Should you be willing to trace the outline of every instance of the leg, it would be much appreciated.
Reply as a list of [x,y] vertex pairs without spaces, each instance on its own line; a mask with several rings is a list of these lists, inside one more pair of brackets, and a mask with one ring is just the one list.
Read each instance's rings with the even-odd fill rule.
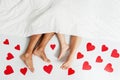
[[49,40],[53,37],[54,33],[46,33],[44,36],[42,41],[41,42],[34,51],[33,53],[37,56],[39,57],[44,61],[49,63],[50,61],[47,57],[44,50],[45,50],[45,48]]
[[59,61],[64,55],[67,50],[68,50],[69,46],[66,42],[65,39],[64,35],[59,33],[57,33],[57,35],[60,45],[60,52],[58,57]]
[[61,67],[62,69],[66,69],[70,67],[69,66],[71,65],[71,63],[73,60],[74,55],[77,49],[80,44],[81,40],[81,38],[76,36],[71,36],[70,47],[70,52],[66,60],[62,65]]
[[34,35],[30,37],[30,41],[26,50],[24,53],[24,55],[23,53],[20,57],[24,62],[26,65],[30,70],[32,73],[34,71],[32,59],[32,53],[35,46],[41,36],[42,35]]

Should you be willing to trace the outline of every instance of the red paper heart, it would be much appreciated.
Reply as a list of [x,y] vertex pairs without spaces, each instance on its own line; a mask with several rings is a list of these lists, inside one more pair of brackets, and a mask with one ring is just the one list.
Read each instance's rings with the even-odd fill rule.
[[54,50],[56,46],[55,44],[51,44],[50,46],[52,50]]
[[90,43],[87,43],[87,51],[91,51],[95,49],[95,47],[92,43],[88,42]]
[[82,53],[78,52],[77,55],[77,59],[80,59],[84,57],[84,55]]
[[105,71],[109,72],[113,72],[112,64],[110,63],[108,63],[104,69]]
[[49,66],[45,65],[43,68],[45,72],[48,72],[46,73],[50,74],[53,68],[53,66],[51,65],[47,65]]
[[118,58],[119,58],[119,54],[116,49],[114,49],[111,54],[111,57]]
[[71,75],[75,73],[75,72],[76,71],[71,68],[69,68],[68,71],[68,75]]
[[109,48],[105,45],[102,45],[102,52],[109,50],[107,49]]
[[96,62],[101,63],[103,62],[103,58],[102,60],[101,56],[99,56],[96,58]]
[[3,44],[8,45],[9,45],[9,40],[7,38],[3,43]]
[[6,70],[4,70],[4,74],[7,75],[14,73],[14,72],[11,66],[9,65],[7,65],[6,68]]
[[18,43],[15,47],[16,50],[20,50],[20,45]]
[[83,64],[83,65],[82,69],[85,70],[91,70],[92,66],[91,68],[91,64],[90,66],[88,61],[85,61]]
[[8,53],[6,59],[9,60],[13,59],[15,57],[11,54],[13,53]]
[[23,75],[26,75],[27,70],[26,66],[25,68],[21,68],[20,71]]

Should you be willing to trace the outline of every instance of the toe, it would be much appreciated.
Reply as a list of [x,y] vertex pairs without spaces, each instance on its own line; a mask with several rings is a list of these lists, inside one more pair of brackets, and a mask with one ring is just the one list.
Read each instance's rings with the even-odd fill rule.
[[61,55],[59,55],[58,58],[59,61],[61,59]]
[[65,69],[67,68],[64,64],[62,68],[63,70],[67,70]]
[[27,67],[31,70],[29,71],[34,72],[34,68],[32,63],[28,64],[27,63]]
[[65,66],[64,67],[65,70],[69,68],[68,67],[67,65]]
[[27,59],[25,63],[26,65],[32,73],[34,70],[32,59],[28,59],[28,61]]
[[62,64],[60,68],[63,69],[64,69],[64,64]]
[[61,66],[62,69],[65,70],[69,68],[69,64],[67,63],[63,63]]
[[46,62],[50,63],[51,62],[48,58]]
[[34,68],[32,67],[29,68],[31,72],[34,72]]

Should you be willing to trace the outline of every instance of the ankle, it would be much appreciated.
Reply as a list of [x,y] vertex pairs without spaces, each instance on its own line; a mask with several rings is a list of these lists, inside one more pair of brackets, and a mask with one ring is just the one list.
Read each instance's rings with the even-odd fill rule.
[[29,53],[25,53],[24,55],[25,57],[29,57],[33,55]]
[[32,54],[33,50],[34,49],[28,49],[24,52],[27,53]]
[[25,51],[25,54],[27,55],[30,54],[28,55],[32,54],[32,51]]
[[61,49],[62,47],[63,49],[67,47],[69,47],[69,45],[65,43],[61,45]]
[[44,51],[44,48],[39,46],[40,47],[38,47],[35,49],[41,52]]
[[74,55],[68,55],[67,60],[68,62],[72,62],[74,58]]

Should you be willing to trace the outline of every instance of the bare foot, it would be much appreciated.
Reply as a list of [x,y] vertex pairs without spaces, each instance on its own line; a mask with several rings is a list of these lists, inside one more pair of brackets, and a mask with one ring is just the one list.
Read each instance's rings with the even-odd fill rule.
[[43,49],[40,49],[36,48],[33,53],[35,55],[39,57],[44,61],[48,63],[50,63],[50,61],[47,57]]
[[59,60],[64,56],[66,51],[69,49],[69,45],[67,44],[65,44],[61,46],[60,52],[58,57],[58,61]]
[[62,64],[60,68],[62,68],[64,70],[68,69],[71,65],[73,59],[73,55],[69,55],[66,61]]
[[28,68],[29,68],[31,72],[34,72],[33,62],[32,59],[32,55],[28,53],[24,53],[26,54],[22,54],[20,57]]

